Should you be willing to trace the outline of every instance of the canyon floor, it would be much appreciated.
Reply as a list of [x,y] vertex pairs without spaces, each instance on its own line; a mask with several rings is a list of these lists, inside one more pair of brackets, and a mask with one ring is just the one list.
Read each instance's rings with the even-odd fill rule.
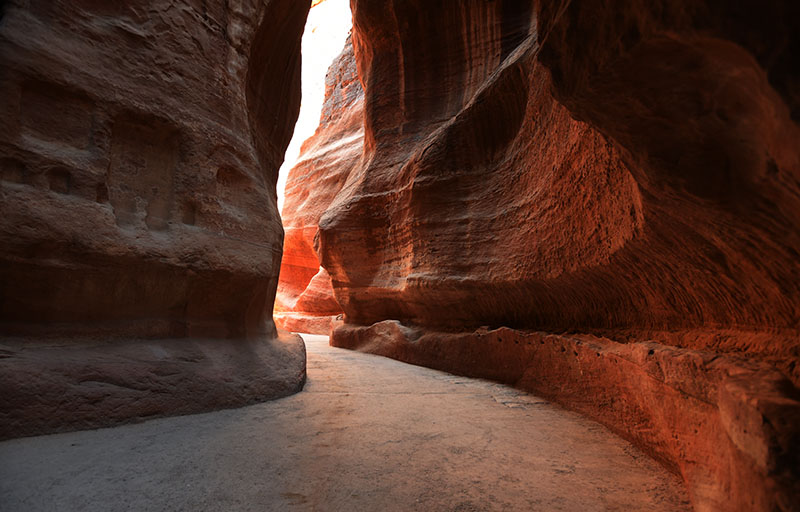
[[327,337],[304,335],[308,351],[308,381],[303,392],[283,399],[239,409],[155,420],[113,428],[12,440],[0,444],[0,508],[4,511],[272,511],[295,510],[344,511],[396,511],[577,510],[584,512],[604,510],[689,510],[688,497],[679,479],[625,441],[599,425],[537,397],[495,383],[459,377],[378,357],[327,346]]

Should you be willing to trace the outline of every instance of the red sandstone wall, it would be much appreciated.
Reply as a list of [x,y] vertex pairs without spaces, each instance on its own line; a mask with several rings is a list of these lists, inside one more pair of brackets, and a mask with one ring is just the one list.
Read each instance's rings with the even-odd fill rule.
[[[3,2],[0,30],[0,329],[6,349],[0,374],[2,437],[51,429],[96,425],[132,417],[183,412],[242,403],[296,391],[305,377],[302,341],[292,338],[277,340],[271,313],[277,282],[283,234],[276,206],[275,178],[299,108],[300,38],[310,1],[287,0],[214,2],[153,0],[118,2],[83,0],[31,2],[12,0]],[[213,360],[221,365],[214,371],[207,371]],[[241,341],[203,341],[231,337]]]
[[[361,79],[367,89],[365,154],[356,185],[340,195],[320,221],[323,264],[331,274],[348,321],[365,324],[386,318],[446,328],[484,325],[559,326],[567,317],[570,323],[609,322],[603,311],[594,311],[578,298],[574,302],[548,293],[548,284],[602,266],[642,230],[642,205],[638,188],[615,148],[597,132],[576,121],[551,97],[546,76],[534,59],[534,43],[528,36],[533,14],[531,5],[471,2],[456,14],[432,9],[430,25],[413,12],[420,7],[409,4],[395,12],[378,4],[355,4],[356,48]],[[396,17],[403,20],[395,26],[377,21]]]
[[[572,115],[593,125],[628,155],[629,167],[644,200],[644,247],[619,262],[618,275],[634,276],[630,288],[641,297],[624,299],[639,312],[640,320],[623,319],[623,325],[650,331],[701,328],[697,334],[652,333],[668,343],[727,352],[744,352],[777,363],[798,385],[800,378],[798,331],[800,324],[800,150],[797,67],[791,64],[797,50],[800,7],[796,2],[739,2],[735,6],[712,2],[627,2],[613,7],[604,2],[588,1],[561,10],[552,2],[540,3],[540,60],[552,71],[554,94]],[[736,330],[714,337],[709,331]]]
[[349,37],[343,51],[330,67],[326,76],[326,92],[319,126],[313,136],[304,142],[299,161],[290,171],[287,179],[286,200],[282,214],[285,233],[284,249],[274,313],[276,324],[288,330],[298,332],[330,334],[331,322],[343,313],[334,295],[329,274],[320,265],[317,247],[319,220],[336,196],[348,182],[349,171],[360,164],[363,145],[363,90],[357,76],[352,43]]
[[394,3],[353,0],[354,42],[359,78],[364,87],[364,144],[362,157],[320,219],[318,253],[344,312],[345,323],[333,332],[332,343],[470,375],[498,379],[538,392],[599,420],[642,447],[684,477],[698,510],[795,510],[798,491],[800,315],[800,134],[793,111],[797,108],[797,70],[786,64],[797,40],[795,8],[783,1],[762,10],[755,4],[714,6],[688,2],[627,2],[622,7],[605,2],[462,2],[457,10],[443,4],[417,1]]
[[[356,3],[356,45],[362,81],[366,84],[366,146],[360,186],[340,195],[321,221],[323,262],[340,290],[340,301],[349,319],[364,325],[387,317],[444,328],[486,325],[504,325],[551,330],[625,330],[677,344],[698,343],[720,351],[742,350],[777,359],[798,355],[797,327],[800,322],[800,270],[798,266],[798,128],[785,104],[745,49],[719,39],[717,53],[696,44],[690,56],[671,48],[648,49],[661,42],[642,42],[642,65],[634,66],[637,54],[618,64],[632,76],[584,78],[595,89],[573,93],[596,111],[608,104],[603,130],[572,118],[579,115],[552,99],[549,73],[535,62],[536,41],[528,41],[503,63],[504,46],[525,35],[531,19],[500,4],[468,3],[456,15],[425,6],[436,26],[425,26],[411,2],[391,13],[386,5]],[[709,327],[742,330],[742,336],[724,336],[714,340],[684,332]],[[605,98],[594,90],[620,83],[629,84]],[[606,42],[589,40],[588,47],[607,47]],[[580,18],[593,25],[591,11]],[[465,27],[474,32],[466,45]],[[758,337],[765,329],[778,336]],[[395,25],[381,19],[403,19]]]

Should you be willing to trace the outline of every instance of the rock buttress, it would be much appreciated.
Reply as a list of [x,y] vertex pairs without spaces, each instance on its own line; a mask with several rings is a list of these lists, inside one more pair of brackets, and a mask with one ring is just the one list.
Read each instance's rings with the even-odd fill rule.
[[124,420],[231,406],[291,393],[301,388],[305,373],[304,349],[299,338],[277,334],[271,315],[280,262],[283,234],[276,206],[275,177],[299,109],[300,39],[310,2],[290,0],[216,2],[151,0],[116,2],[76,1],[24,2],[4,1],[0,30],[0,167],[2,182],[0,189],[0,326],[5,357],[1,361],[3,437],[104,425]]

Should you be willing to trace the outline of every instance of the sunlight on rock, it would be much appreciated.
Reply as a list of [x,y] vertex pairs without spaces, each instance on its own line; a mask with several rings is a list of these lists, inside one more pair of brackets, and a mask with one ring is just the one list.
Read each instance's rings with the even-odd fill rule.
[[349,0],[315,0],[308,17],[302,42],[302,99],[300,115],[295,126],[294,134],[286,153],[284,162],[280,169],[277,186],[279,211],[283,209],[286,180],[289,171],[297,161],[302,143],[314,133],[318,124],[325,91],[325,77],[328,67],[336,56],[341,52],[352,24]]

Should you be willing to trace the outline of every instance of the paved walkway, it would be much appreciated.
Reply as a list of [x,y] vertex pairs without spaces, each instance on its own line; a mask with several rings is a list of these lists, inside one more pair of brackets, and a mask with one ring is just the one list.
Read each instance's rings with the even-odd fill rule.
[[636,449],[598,425],[536,397],[497,384],[455,376],[378,357],[329,347],[325,336],[307,336],[309,381],[304,392],[284,399],[235,410],[157,420],[114,428],[0,442],[0,511],[68,511],[412,511],[561,510],[585,512],[604,510],[688,510],[686,494],[678,480]]

